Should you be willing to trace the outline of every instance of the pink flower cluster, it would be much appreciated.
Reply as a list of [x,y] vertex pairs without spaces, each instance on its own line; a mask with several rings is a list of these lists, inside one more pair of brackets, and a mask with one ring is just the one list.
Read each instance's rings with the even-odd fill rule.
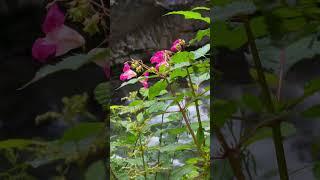
[[[177,40],[173,42],[173,44],[170,49],[170,51],[168,50],[164,50],[158,51],[151,57],[150,62],[155,65],[156,70],[158,71],[160,66],[165,65],[163,66],[169,67],[169,63],[168,63],[172,54],[177,52],[182,51],[185,45],[185,41],[181,39],[177,39]],[[128,80],[132,78],[137,76],[136,72],[133,71],[128,63],[124,63],[123,72],[120,76],[120,80],[123,81]],[[144,75],[144,79],[139,82],[142,83],[142,84],[144,88],[148,88],[148,82],[149,72],[147,71],[142,75]]]
[[35,59],[41,62],[46,62],[47,59],[52,56],[59,56],[64,54],[71,50],[82,46],[85,42],[84,38],[77,32],[64,24],[65,22],[65,16],[56,3],[50,6],[44,21],[42,25],[42,30],[46,36],[38,39],[34,42],[32,49],[32,54]]

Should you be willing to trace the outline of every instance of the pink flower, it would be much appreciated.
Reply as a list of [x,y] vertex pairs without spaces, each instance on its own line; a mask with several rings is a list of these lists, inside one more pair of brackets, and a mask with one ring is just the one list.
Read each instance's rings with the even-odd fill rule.
[[49,9],[43,24],[42,27],[42,29],[44,33],[48,33],[63,25],[65,21],[65,15],[61,11],[56,3],[52,4]]
[[169,63],[167,61],[163,61],[161,62],[156,65],[156,69],[159,70],[159,67],[162,65],[166,65],[164,66],[169,67]]
[[153,63],[159,63],[165,60],[166,56],[165,50],[161,50],[163,51],[159,51],[154,54],[151,58],[151,60],[150,58],[151,63],[155,64]]
[[123,81],[128,80],[138,75],[134,72],[134,71],[130,69],[130,65],[127,63],[125,63],[123,68],[123,72],[120,76],[120,80]]
[[85,44],[85,39],[76,31],[65,25],[64,24],[65,20],[65,16],[60,10],[57,4],[55,2],[49,9],[46,17],[44,22],[42,26],[42,30],[47,35],[43,38],[38,38],[33,45],[32,52],[33,57],[37,60],[43,63],[47,61],[45,60],[52,55],[59,56],[64,54],[71,50],[79,47]]
[[149,72],[145,72],[144,75],[145,77],[146,78],[140,81],[145,89],[149,88],[148,87],[148,82]]
[[33,57],[40,61],[40,62],[44,62],[48,57],[54,55],[56,52],[57,46],[53,43],[46,41],[46,39],[44,38],[38,38],[33,45],[32,49],[32,53]]
[[182,50],[185,44],[185,41],[181,39],[178,39],[174,41],[173,44],[170,49],[172,52],[177,52]]
[[168,59],[169,61],[170,55],[170,51],[164,50],[160,51],[159,51],[154,54],[151,58],[151,60],[150,58],[151,63],[156,64],[156,69],[158,70],[161,65],[164,65],[169,66]]

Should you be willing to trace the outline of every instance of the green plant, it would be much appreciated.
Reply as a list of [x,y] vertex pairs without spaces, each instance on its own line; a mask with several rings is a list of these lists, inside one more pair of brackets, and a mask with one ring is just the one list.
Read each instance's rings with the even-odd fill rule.
[[[151,59],[151,63],[156,64],[155,68],[139,60],[132,59],[124,64],[123,74],[120,77],[121,80],[130,80],[124,83],[118,88],[122,88],[131,84],[142,83],[143,87],[136,91],[131,92],[129,96],[122,99],[129,101],[129,105],[110,105],[111,114],[112,131],[111,140],[111,178],[116,179],[191,179],[209,179],[210,175],[209,171],[210,165],[210,139],[209,116],[205,113],[201,113],[200,107],[204,107],[209,108],[208,100],[210,96],[210,89],[207,82],[210,78],[210,70],[209,59],[207,55],[210,49],[209,43],[194,51],[187,51],[189,43],[200,42],[205,36],[209,36],[209,29],[199,30],[195,38],[188,43],[181,39],[174,42],[171,50],[164,50],[156,52]],[[202,21],[209,24],[211,20],[207,17],[203,17],[199,11],[206,11],[210,9],[203,7],[199,7],[189,11],[176,11],[168,13],[167,15],[176,14],[182,15],[187,19],[193,19]],[[188,83],[185,89],[183,83]],[[190,112],[195,107],[195,113]],[[152,85],[148,86],[150,80]]]

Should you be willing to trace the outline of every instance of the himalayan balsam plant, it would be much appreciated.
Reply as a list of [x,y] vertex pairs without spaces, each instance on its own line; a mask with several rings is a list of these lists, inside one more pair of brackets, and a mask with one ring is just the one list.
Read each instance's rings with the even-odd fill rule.
[[[202,110],[209,107],[209,101],[210,87],[206,83],[210,78],[210,66],[207,54],[210,48],[209,43],[194,51],[190,51],[190,44],[198,41],[202,41],[203,37],[209,35],[209,29],[204,30],[200,30],[195,39],[188,42],[182,39],[178,39],[172,43],[171,49],[161,50],[154,53],[149,62],[138,59],[132,59],[125,62],[123,66],[123,71],[119,78],[124,83],[118,88],[123,88],[128,85],[137,83],[141,88],[135,91],[130,92],[128,97],[123,97],[127,105],[113,105],[110,107],[111,113],[111,179],[209,179],[210,175],[209,171],[210,165],[210,140],[209,113]],[[187,11],[176,11],[167,14],[178,14],[183,15],[188,19],[195,19],[210,24],[209,18],[203,16],[197,11],[206,11],[210,9],[202,7]],[[204,36],[203,32],[208,32]]]
[[[302,94],[292,99],[284,98],[282,90],[286,83],[285,73],[295,64],[302,59],[314,57],[319,54],[319,45],[315,40],[319,35],[320,22],[318,17],[319,13],[319,8],[316,1],[298,1],[288,4],[289,1],[279,1],[271,6],[269,1],[246,1],[236,0],[234,1],[214,1],[213,13],[212,17],[215,18],[211,28],[211,33],[215,35],[211,40],[211,48],[218,52],[221,47],[233,50],[248,47],[250,52],[248,60],[251,66],[250,71],[252,82],[247,84],[251,88],[256,88],[256,93],[245,92],[238,98],[215,99],[212,103],[214,114],[212,129],[215,138],[213,162],[213,179],[231,179],[235,178],[239,180],[250,179],[274,178],[284,180],[293,179],[294,175],[307,168],[301,167],[294,169],[288,164],[284,143],[287,137],[295,134],[297,125],[292,122],[292,117],[299,117],[314,119],[319,118],[319,103],[302,110],[295,108],[320,91],[320,78],[316,77],[305,84]],[[270,145],[270,151],[275,152],[275,160],[278,164],[269,172],[263,172],[265,167],[260,167],[249,147],[255,143],[267,139],[272,139],[274,146]],[[315,179],[319,179],[320,170],[319,161],[317,157],[312,165]],[[315,142],[312,151],[319,152],[319,143]],[[219,86],[219,79],[215,75],[214,88]]]

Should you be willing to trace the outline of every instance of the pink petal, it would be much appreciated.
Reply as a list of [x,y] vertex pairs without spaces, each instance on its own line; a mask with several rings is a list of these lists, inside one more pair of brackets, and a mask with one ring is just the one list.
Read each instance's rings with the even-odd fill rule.
[[155,53],[151,58],[151,60],[150,58],[151,63],[159,63],[163,61],[164,59],[165,61],[165,51],[159,51]]
[[143,81],[140,81],[145,89],[149,88],[148,87],[148,83],[147,80]]
[[49,32],[46,37],[47,39],[57,45],[57,50],[55,55],[58,56],[62,55],[73,49],[75,49],[85,44],[85,40],[81,34],[80,34],[76,31],[65,25],[63,25],[58,28],[57,28],[53,31]]
[[129,70],[125,72],[120,75],[120,80],[123,81],[128,80],[138,75],[132,70]]
[[52,4],[54,5],[51,5],[47,13],[46,17],[42,26],[42,29],[44,33],[48,33],[63,25],[65,21],[65,16],[63,12],[61,11],[56,3]]
[[32,56],[36,59],[41,62],[45,62],[46,59],[50,56],[55,54],[57,48],[55,44],[51,42],[44,38],[38,38],[34,43],[32,49]]
[[165,65],[167,68],[169,65],[170,64],[166,61],[163,61],[161,62],[156,65],[156,69],[159,70],[159,68],[161,65]]
[[130,65],[126,62],[125,64],[124,62],[123,72],[129,71],[130,69]]

